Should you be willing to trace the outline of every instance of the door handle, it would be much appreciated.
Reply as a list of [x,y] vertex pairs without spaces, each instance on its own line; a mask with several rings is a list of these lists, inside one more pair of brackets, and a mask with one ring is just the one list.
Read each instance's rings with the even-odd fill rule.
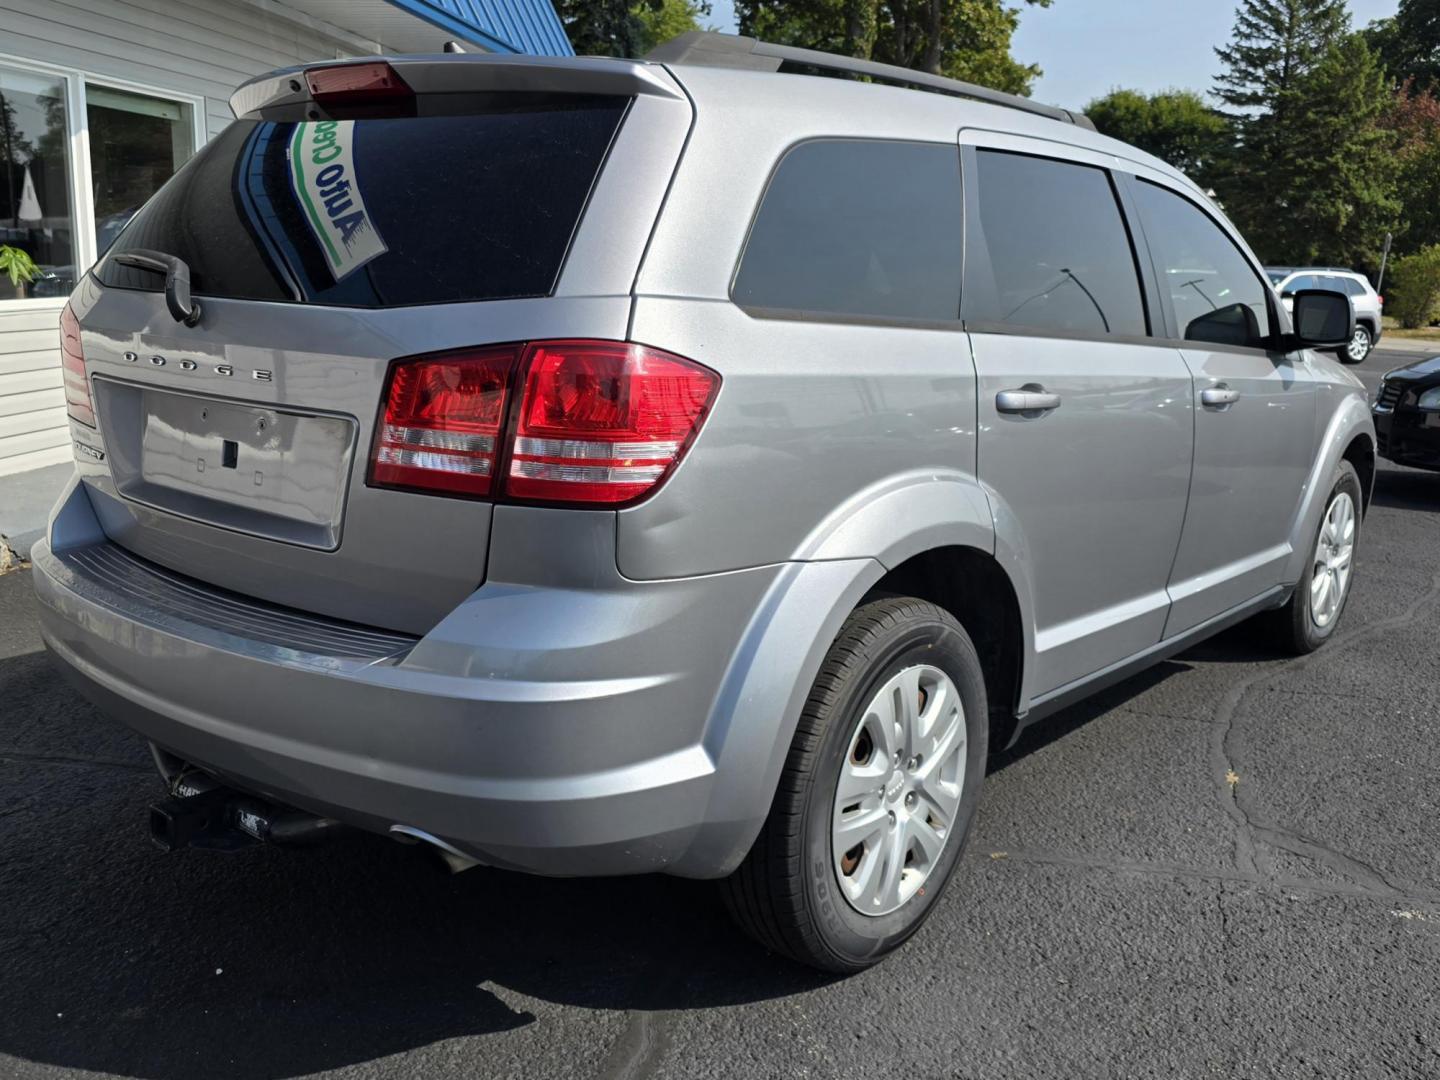
[[1238,391],[1229,388],[1222,383],[1214,387],[1202,390],[1200,395],[1202,404],[1208,407],[1220,408],[1231,405],[1238,401],[1241,395]]
[[1062,400],[1058,394],[1044,391],[1040,385],[1028,384],[1017,389],[1000,391],[996,396],[996,407],[999,412],[1013,414],[1038,414],[1054,410],[1060,406]]

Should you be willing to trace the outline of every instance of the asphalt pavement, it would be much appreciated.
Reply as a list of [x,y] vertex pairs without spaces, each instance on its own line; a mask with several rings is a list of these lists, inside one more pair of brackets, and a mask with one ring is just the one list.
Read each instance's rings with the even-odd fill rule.
[[[0,577],[0,1077],[268,1078],[273,1077],[969,1077],[1436,1077],[1440,1061],[1440,476],[1382,466],[1362,539],[1352,597],[1339,636],[1309,659],[1279,659],[1254,627],[1242,626],[1042,724],[992,766],[974,839],[949,892],[925,930],[896,958],[851,979],[822,977],[767,954],[733,931],[707,885],[664,878],[558,882],[480,869],[449,878],[421,851],[356,833],[315,849],[162,855],[147,844],[143,811],[159,789],[142,746],[61,684],[40,647],[27,571]],[[1416,355],[1380,351],[1361,368],[1367,383]]]

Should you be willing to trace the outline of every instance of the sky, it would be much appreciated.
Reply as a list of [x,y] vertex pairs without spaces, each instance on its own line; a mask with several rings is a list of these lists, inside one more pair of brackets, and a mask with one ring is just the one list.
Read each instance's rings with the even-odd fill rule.
[[[1020,26],[1012,42],[1012,54],[1023,63],[1037,63],[1045,72],[1034,88],[1034,99],[1078,109],[1118,86],[1152,93],[1174,87],[1208,92],[1219,66],[1213,50],[1229,40],[1234,21],[1235,4],[1230,0],[1055,0],[1050,8],[1038,8],[1008,0],[1022,9]],[[1355,27],[1394,14],[1399,0],[1349,0]],[[709,23],[717,29],[735,32],[733,0],[713,0]]]

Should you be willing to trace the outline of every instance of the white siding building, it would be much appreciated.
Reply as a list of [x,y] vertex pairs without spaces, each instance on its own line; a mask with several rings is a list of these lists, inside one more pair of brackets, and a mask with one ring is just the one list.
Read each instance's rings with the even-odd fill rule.
[[[379,53],[439,52],[448,38],[462,41],[467,51],[570,53],[562,28],[546,0],[0,0],[0,477],[71,459],[58,348],[58,316],[73,285],[133,213],[185,160],[233,119],[227,98],[237,85],[267,70],[317,60]],[[24,252],[39,267],[39,277],[17,287],[3,271],[5,247]]]

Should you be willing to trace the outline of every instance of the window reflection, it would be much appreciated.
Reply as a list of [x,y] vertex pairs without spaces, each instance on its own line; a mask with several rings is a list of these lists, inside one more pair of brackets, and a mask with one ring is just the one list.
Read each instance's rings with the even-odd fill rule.
[[94,85],[86,85],[86,105],[96,227],[97,254],[104,253],[138,209],[189,159],[194,149],[192,108],[187,104]]
[[34,266],[33,274],[13,285],[8,275],[0,273],[0,300],[68,296],[76,277],[72,210],[70,202],[67,123],[64,84],[56,77],[0,67],[0,245],[23,253]]

